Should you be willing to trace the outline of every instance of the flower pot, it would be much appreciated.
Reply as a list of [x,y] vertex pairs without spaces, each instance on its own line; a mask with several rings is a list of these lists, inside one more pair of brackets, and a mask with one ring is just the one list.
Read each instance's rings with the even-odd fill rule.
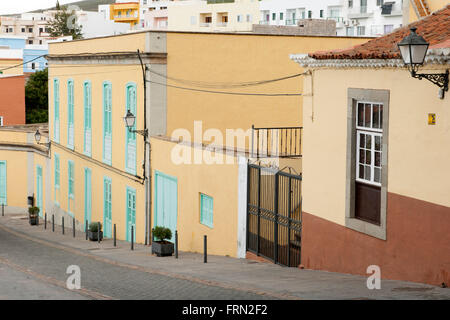
[[[96,232],[88,231],[88,236],[90,241],[98,241],[98,232]],[[103,233],[104,232],[100,231],[100,240],[103,240]]]
[[29,221],[30,225],[39,225],[39,216],[35,217],[29,217]]
[[174,244],[170,242],[163,242],[156,241],[152,242],[152,254],[155,254],[159,257],[166,256],[172,256],[172,255],[174,252]]

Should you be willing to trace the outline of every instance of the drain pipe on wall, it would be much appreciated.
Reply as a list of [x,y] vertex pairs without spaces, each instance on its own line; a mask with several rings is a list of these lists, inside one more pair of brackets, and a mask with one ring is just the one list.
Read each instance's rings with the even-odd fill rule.
[[[145,245],[151,244],[150,229],[151,231],[151,185],[149,176],[146,164],[147,160],[149,161],[150,175],[151,173],[151,160],[150,162],[151,147],[150,143],[148,139],[147,118],[147,86],[146,73],[148,68],[143,62],[138,48],[137,53],[141,65],[143,77],[144,97],[144,152],[143,171],[143,175],[145,187],[145,200],[146,198],[145,205]],[[148,150],[150,150],[147,157],[147,145],[149,146]]]

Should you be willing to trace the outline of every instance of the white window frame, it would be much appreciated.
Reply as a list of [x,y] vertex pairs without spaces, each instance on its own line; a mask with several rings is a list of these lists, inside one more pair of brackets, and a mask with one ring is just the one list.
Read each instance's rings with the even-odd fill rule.
[[[381,152],[380,160],[381,162],[382,155],[383,125],[382,112],[379,113],[379,119],[381,128],[373,128],[373,106],[378,105],[382,107],[381,110],[385,109],[383,103],[360,100],[356,102],[356,118],[355,116],[357,140],[356,147],[356,175],[355,180],[360,182],[365,183],[372,185],[381,187],[381,183],[382,167],[376,167],[380,169],[380,182],[376,182],[374,179],[375,165],[375,152]],[[364,164],[364,166],[370,166],[370,179],[363,179],[359,178],[360,170],[360,134],[371,136],[371,164]],[[366,104],[371,104],[370,119],[370,127],[362,126],[358,125],[359,104],[363,104],[365,109]],[[375,140],[377,136],[381,138],[380,146],[381,146],[380,150],[375,150]],[[364,119],[363,123],[365,123],[365,117]]]

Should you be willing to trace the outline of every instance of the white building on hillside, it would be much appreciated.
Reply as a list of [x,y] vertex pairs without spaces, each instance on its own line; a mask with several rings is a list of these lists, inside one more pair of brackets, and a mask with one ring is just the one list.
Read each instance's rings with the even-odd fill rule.
[[403,1],[407,9],[408,1],[398,0],[393,0],[389,1],[385,0],[263,0],[259,2],[261,15],[259,23],[271,25],[297,25],[298,19],[332,19],[336,21],[337,36],[379,36],[390,32],[397,28],[402,26],[403,8]]

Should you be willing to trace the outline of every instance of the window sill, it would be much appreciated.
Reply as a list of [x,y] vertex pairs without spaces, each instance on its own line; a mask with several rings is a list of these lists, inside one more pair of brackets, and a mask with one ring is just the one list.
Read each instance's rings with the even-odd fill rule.
[[379,225],[369,222],[356,218],[352,218],[346,217],[346,227],[351,229],[368,235],[382,240],[386,240],[386,230],[385,226],[381,225]]

